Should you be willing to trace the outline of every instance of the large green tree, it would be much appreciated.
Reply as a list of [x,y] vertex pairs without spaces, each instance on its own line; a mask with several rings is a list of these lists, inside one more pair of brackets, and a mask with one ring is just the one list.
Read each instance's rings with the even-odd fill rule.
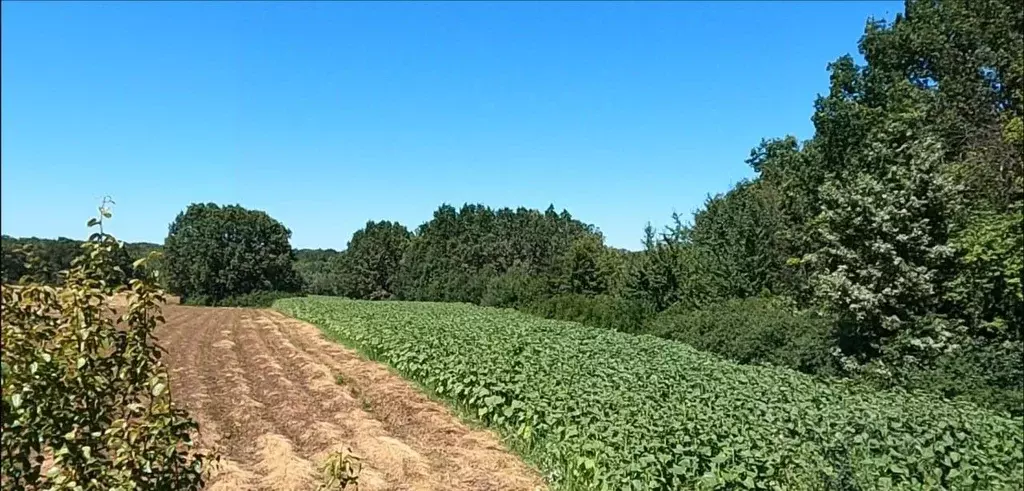
[[594,295],[603,293],[608,290],[609,280],[606,276],[607,272],[602,270],[602,256],[606,249],[599,235],[585,235],[575,240],[563,255],[556,271],[555,282],[555,290],[562,293]]
[[827,310],[840,320],[830,340],[853,366],[876,369],[892,383],[934,389],[951,396],[966,394],[984,403],[1021,399],[1024,302],[1020,280],[1024,263],[1024,226],[1024,10],[1018,0],[910,0],[893,21],[869,20],[859,46],[865,65],[846,54],[828,65],[830,85],[814,102],[814,137],[802,143],[791,137],[762,141],[747,160],[758,176],[708,201],[687,226],[677,222],[662,235],[649,228],[646,250],[627,267],[627,294],[650,301],[660,309],[677,304],[676,311],[710,308],[724,300],[767,294],[790,296],[796,308]]
[[785,199],[778,189],[765,182],[757,181],[751,182],[743,181],[726,194],[710,199],[702,210],[695,214],[690,238],[694,247],[699,248],[704,259],[702,281],[718,284],[718,296],[732,298],[743,298],[768,293],[784,293],[791,289],[787,261],[794,253],[785,232],[789,224],[783,213],[782,207]]
[[953,251],[947,244],[950,231],[951,205],[954,201],[954,188],[938,171],[943,156],[939,144],[927,141],[890,150],[882,146],[876,158],[883,161],[886,172],[880,176],[865,171],[844,182],[832,182],[823,187],[824,206],[817,222],[823,247],[806,257],[817,269],[814,282],[818,296],[826,307],[843,321],[843,336],[847,353],[863,358],[880,355],[886,349],[899,349],[896,358],[934,354],[926,351],[941,350],[954,340],[953,324],[934,317],[941,315],[943,289],[952,273]]
[[[945,325],[960,325],[966,337],[1018,338],[1020,313],[1019,286],[1021,244],[1017,234],[1022,196],[1022,149],[1017,130],[1024,110],[1024,11],[1019,2],[991,0],[911,1],[892,22],[870,21],[859,46],[867,64],[858,67],[846,56],[832,65],[832,88],[816,105],[813,162],[819,162],[825,179],[819,190],[828,195],[818,208],[819,243],[815,253],[832,256],[822,278],[862,278],[851,282],[867,289],[842,301],[828,300],[826,304],[859,318],[864,342],[886,345],[875,337],[915,341],[894,345],[902,359],[937,341],[935,331],[925,336],[921,322],[910,322],[910,318],[924,318],[929,331]],[[845,240],[853,249],[835,246]]]
[[597,234],[593,227],[576,220],[566,211],[558,213],[551,206],[544,212],[523,208],[514,209],[504,208],[495,210],[482,205],[465,205],[458,209],[446,203],[436,210],[431,220],[419,227],[402,260],[399,293],[405,299],[480,303],[485,298],[520,298],[528,296],[526,291],[488,294],[488,288],[524,288],[536,294],[537,281],[522,282],[514,279],[518,275],[529,275],[550,282],[557,275],[572,244],[580,237]]
[[300,287],[300,280],[293,267],[294,254],[289,242],[291,231],[263,211],[249,210],[237,205],[221,206],[209,204],[190,204],[169,226],[169,232],[164,244],[166,273],[170,292],[184,296],[213,301],[259,291],[297,291]]
[[383,221],[368,221],[364,228],[356,231],[349,242],[340,264],[342,271],[339,278],[341,294],[350,298],[369,299],[389,299],[395,297],[397,290],[397,276],[403,255],[412,235],[406,227],[397,222]]
[[344,252],[340,252],[333,249],[300,249],[295,252],[296,261],[294,266],[296,271],[302,279],[302,291],[307,294],[322,295],[342,295],[341,288],[341,274],[343,270]]

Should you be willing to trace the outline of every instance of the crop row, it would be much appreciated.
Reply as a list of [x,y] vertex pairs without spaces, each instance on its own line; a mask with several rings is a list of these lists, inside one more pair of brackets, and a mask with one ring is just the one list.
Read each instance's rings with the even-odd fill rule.
[[389,365],[499,431],[511,445],[539,467],[554,486],[565,489],[1017,489],[1024,480],[1024,427],[1021,422],[963,403],[952,403],[916,395],[874,392],[845,384],[828,384],[789,370],[737,365],[672,341],[583,327],[577,324],[540,319],[512,311],[453,304],[354,301],[324,297],[283,299],[274,304],[282,312],[317,325],[330,335]]

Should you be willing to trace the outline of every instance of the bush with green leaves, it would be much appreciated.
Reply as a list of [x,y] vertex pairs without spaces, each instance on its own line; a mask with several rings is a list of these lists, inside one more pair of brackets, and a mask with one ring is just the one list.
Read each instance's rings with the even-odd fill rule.
[[[197,490],[203,487],[203,466],[208,457],[197,450],[193,437],[199,426],[172,402],[167,373],[151,333],[162,319],[159,306],[164,294],[143,278],[127,281],[118,263],[123,244],[101,230],[84,243],[60,286],[26,283],[2,286],[2,435],[0,474],[3,489],[105,490]],[[108,303],[114,294],[127,294],[128,306],[118,313]],[[109,216],[107,209],[101,209],[102,216]],[[102,226],[102,219],[91,222]]]
[[1020,341],[973,341],[960,346],[955,350],[941,355],[923,366],[918,365],[903,368],[898,379],[874,377],[868,371],[861,377],[881,388],[903,387],[909,390],[925,390],[952,399],[962,399],[993,410],[1001,410],[1015,416],[1024,416],[1024,344]]
[[562,294],[541,299],[526,305],[521,310],[528,313],[546,318],[577,322],[589,326],[631,333],[641,332],[646,324],[655,314],[654,306],[643,301],[607,295]]
[[499,432],[557,488],[621,490],[738,489],[832,490],[837,489],[962,489],[1017,490],[1024,479],[1024,421],[984,410],[971,404],[912,394],[879,392],[854,384],[827,383],[792,370],[735,364],[677,342],[539,318],[507,309],[491,309],[462,304],[357,301],[323,297],[284,299],[274,304],[280,311],[317,325],[327,334],[390,366]]
[[304,296],[303,294],[299,293],[275,291],[259,291],[255,292],[227,297],[219,300],[208,296],[199,295],[186,298],[184,302],[185,305],[225,307],[259,307],[263,308],[270,307],[277,300],[285,298]]
[[[57,239],[25,238],[16,238],[5,235],[0,238],[0,252],[3,262],[0,268],[0,282],[9,284],[16,283],[24,276],[30,281],[53,285],[62,283],[61,272],[70,269],[72,260],[80,254],[83,241],[62,237]],[[133,261],[147,256],[149,252],[161,249],[157,244],[141,243],[128,243],[115,253],[118,265],[125,274],[125,281],[158,271],[160,259],[155,257],[145,268],[136,269],[132,265]],[[32,264],[26,264],[28,255],[32,256]]]
[[746,364],[767,364],[790,368],[811,374],[834,375],[837,371],[836,359],[831,352],[833,344],[830,336],[834,320],[808,312],[798,312],[781,299],[763,298],[748,298],[728,300],[702,309],[693,310],[677,306],[660,313],[648,325],[646,333],[688,344],[702,351],[714,353],[736,362]]
[[520,308],[548,294],[548,286],[544,277],[532,274],[524,268],[518,265],[511,268],[503,273],[489,278],[480,302],[483,306]]

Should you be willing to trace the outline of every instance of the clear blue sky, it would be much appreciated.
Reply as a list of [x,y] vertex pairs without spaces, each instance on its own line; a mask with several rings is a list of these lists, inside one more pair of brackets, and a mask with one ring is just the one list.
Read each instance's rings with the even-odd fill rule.
[[610,245],[638,249],[645,223],[665,224],[674,210],[689,216],[706,198],[753,174],[743,161],[761,138],[790,134],[810,138],[814,96],[828,89],[827,62],[853,52],[869,15],[890,19],[903,8],[900,2],[764,2],[696,3],[444,3],[150,2],[2,3],[2,233],[18,236],[86,236],[84,225],[103,194],[118,201],[110,229],[123,240],[163,242],[170,221],[191,202],[237,203],[266,211],[293,230],[293,246],[343,248],[351,234],[369,219],[395,219],[412,228],[427,220],[441,202],[565,209],[602,229]]

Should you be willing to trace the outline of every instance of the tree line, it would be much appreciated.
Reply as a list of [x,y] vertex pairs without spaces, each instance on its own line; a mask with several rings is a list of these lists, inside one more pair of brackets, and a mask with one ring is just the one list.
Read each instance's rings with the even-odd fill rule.
[[635,253],[607,247],[599,230],[564,211],[441,205],[429,220],[412,230],[397,222],[371,221],[355,233],[343,250],[291,250],[287,227],[260,211],[195,203],[176,218],[164,243],[165,279],[171,291],[197,303],[216,304],[261,291],[259,302],[294,293],[337,295],[355,298],[459,302],[514,308],[600,327],[672,338],[744,363],[771,363],[822,376],[846,377],[881,387],[921,389],[1024,414],[1024,295],[1021,288],[1024,241],[1024,10],[1009,0],[909,1],[892,22],[869,20],[859,44],[863,66],[847,54],[829,64],[830,90],[814,99],[814,136],[803,142],[790,135],[761,141],[746,160],[756,175],[711,198],[689,219],[674,214],[667,227],[644,229],[644,249]]
[[921,388],[1023,412],[1024,296],[1020,285],[1024,260],[1024,11],[1015,1],[911,1],[893,21],[869,20],[858,46],[866,63],[859,65],[847,54],[829,64],[830,88],[814,100],[814,136],[805,142],[789,136],[761,141],[747,159],[756,176],[711,199],[689,220],[674,215],[668,228],[646,228],[644,251],[632,253],[607,248],[599,231],[564,212],[442,206],[412,234],[399,224],[370,222],[355,235],[344,252],[303,251],[299,259],[310,292],[369,298],[457,301],[511,307],[633,332],[647,332],[684,341],[744,362],[781,364],[812,373],[851,376],[889,387]]
[[[87,241],[78,240],[62,237],[55,239],[35,238],[20,238],[4,235],[0,239],[0,280],[6,284],[16,283],[22,279],[42,284],[59,284],[63,282],[60,273],[71,269],[72,261],[82,253],[83,246]],[[150,252],[160,250],[162,246],[154,243],[128,243],[113,252],[116,264],[126,276],[126,281],[132,278],[141,278],[160,268],[159,260],[153,261],[148,269],[137,268],[133,266],[134,261],[147,256]]]

